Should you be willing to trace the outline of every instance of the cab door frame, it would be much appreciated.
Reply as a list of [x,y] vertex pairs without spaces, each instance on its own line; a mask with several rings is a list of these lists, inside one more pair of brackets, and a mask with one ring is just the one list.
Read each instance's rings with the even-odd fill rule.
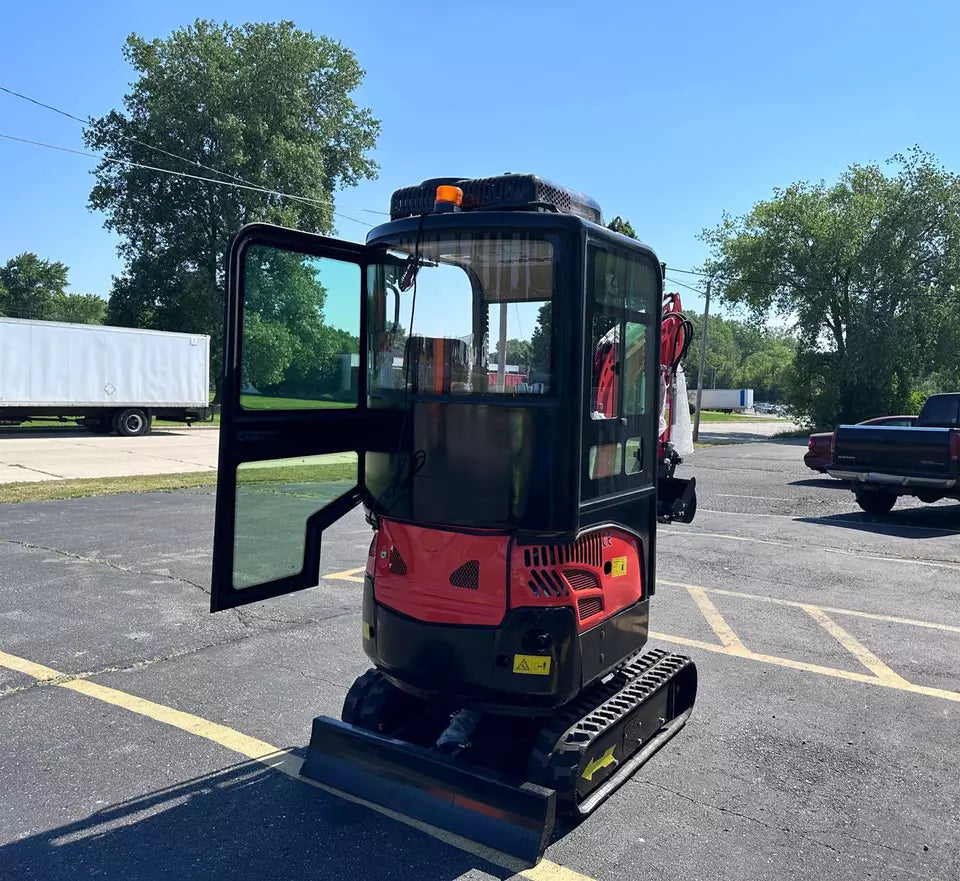
[[[215,612],[308,588],[317,585],[322,532],[362,502],[364,456],[371,430],[367,398],[368,299],[366,293],[367,269],[372,251],[367,246],[267,224],[247,224],[231,240],[228,251],[224,335],[224,363],[222,375],[220,441],[211,587],[211,612]],[[357,407],[346,409],[252,410],[241,407],[244,298],[247,251],[254,245],[357,265],[360,269],[359,296],[360,321]],[[319,455],[354,450],[359,458],[357,484],[308,518],[305,527],[304,555],[301,568],[297,573],[239,589],[234,584],[237,487],[237,469],[244,463]]]

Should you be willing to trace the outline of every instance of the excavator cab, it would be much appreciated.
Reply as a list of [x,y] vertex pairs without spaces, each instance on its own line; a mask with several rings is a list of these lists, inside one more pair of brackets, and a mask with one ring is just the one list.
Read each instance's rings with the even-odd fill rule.
[[[663,269],[650,247],[604,228],[599,206],[590,198],[529,174],[480,179],[438,178],[393,193],[389,221],[372,230],[362,245],[260,224],[244,227],[230,243],[220,453],[211,606],[213,612],[315,586],[320,580],[322,535],[358,506],[374,531],[365,565],[361,645],[374,666],[351,687],[339,720],[317,717],[302,774],[535,862],[549,840],[556,810],[584,817],[683,725],[694,703],[697,675],[690,659],[660,651],[644,652],[654,576],[657,520],[681,519],[694,484],[664,473],[664,376],[677,366],[661,364]],[[658,501],[658,484],[671,479],[668,506]]]

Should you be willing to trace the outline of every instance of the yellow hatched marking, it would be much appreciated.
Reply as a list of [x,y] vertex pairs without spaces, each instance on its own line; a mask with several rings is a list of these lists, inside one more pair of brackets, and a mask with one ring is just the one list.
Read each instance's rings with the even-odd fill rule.
[[[818,547],[819,551],[864,559],[868,559],[894,563],[903,563],[912,565],[960,571],[960,564],[954,563],[864,553],[856,551],[829,547]],[[701,532],[693,530],[670,530],[663,533],[672,537],[694,538],[698,537],[717,538],[735,541],[771,545],[796,549],[804,547],[798,543],[769,539],[708,532]],[[749,516],[766,516],[779,517],[784,515],[758,515],[752,514]]]
[[811,605],[801,607],[825,630],[832,636],[866,668],[872,672],[877,678],[891,684],[907,684],[906,680],[895,672],[851,634],[834,621],[819,607]]
[[325,580],[342,580],[362,583],[364,580],[363,573],[365,573],[365,566],[353,569],[347,570],[322,576]]
[[827,667],[820,665],[749,651],[738,651],[724,646],[685,637],[650,631],[650,638],[666,642],[695,648],[772,665],[856,682],[869,684],[942,699],[960,703],[960,692],[913,684],[905,680],[898,682],[883,680],[875,676]]
[[[857,617],[873,620],[939,630],[960,634],[960,626],[951,625],[934,622],[835,607],[818,605],[817,607],[828,613]],[[681,587],[689,590],[693,588],[707,593],[741,598],[797,608],[804,608],[813,604],[724,589],[707,587],[680,582],[658,579],[658,584],[675,587]]]
[[547,860],[531,868],[513,857],[415,819],[300,776],[302,760],[292,753],[218,723],[85,679],[81,679],[20,657],[0,651],[0,666],[45,682],[127,710],[203,738],[302,782],[359,805],[425,833],[449,845],[534,881],[595,881],[588,877]]
[[729,649],[731,653],[745,655],[750,653],[730,627],[702,588],[687,585],[686,588],[707,621],[720,640],[723,647]]

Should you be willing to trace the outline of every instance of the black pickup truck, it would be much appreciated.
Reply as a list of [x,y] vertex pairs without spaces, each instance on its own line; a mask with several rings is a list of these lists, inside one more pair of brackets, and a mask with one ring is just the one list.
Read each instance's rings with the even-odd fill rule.
[[960,499],[960,393],[934,395],[927,399],[914,427],[897,427],[854,425],[840,425],[833,434],[832,465],[827,468],[829,475],[849,482],[860,507],[870,514],[885,514],[892,509],[898,496],[911,495],[928,504],[944,498]]

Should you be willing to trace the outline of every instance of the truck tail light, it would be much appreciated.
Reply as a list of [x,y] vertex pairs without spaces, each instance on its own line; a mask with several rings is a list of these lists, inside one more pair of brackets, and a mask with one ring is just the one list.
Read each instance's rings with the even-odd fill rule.
[[830,456],[831,462],[835,462],[835,456],[837,437],[837,430],[835,429],[831,436],[830,445]]
[[960,469],[960,430],[951,430],[949,441],[949,456],[950,462],[953,468]]

